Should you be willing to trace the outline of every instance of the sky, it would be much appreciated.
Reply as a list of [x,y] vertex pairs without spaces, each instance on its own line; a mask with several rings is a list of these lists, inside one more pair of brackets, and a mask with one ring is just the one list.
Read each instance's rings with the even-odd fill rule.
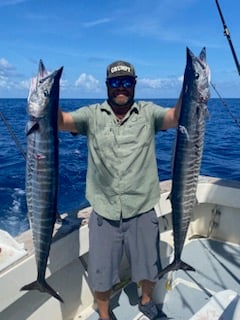
[[[42,59],[47,69],[52,72],[63,65],[64,69],[61,81],[60,98],[106,98],[106,88],[105,81],[107,65],[116,60],[124,60],[133,64],[137,74],[136,98],[177,98],[181,89],[186,60],[186,50],[187,46],[197,56],[204,46],[207,51],[207,59],[211,72],[211,81],[223,98],[240,97],[240,80],[227,39],[224,35],[223,28],[217,8],[215,0],[102,0],[0,0],[0,98],[26,98],[28,94],[30,81],[37,73],[39,60]],[[219,0],[223,15],[227,24],[236,53],[240,57],[240,1]],[[211,88],[211,96],[216,98],[216,92]]]

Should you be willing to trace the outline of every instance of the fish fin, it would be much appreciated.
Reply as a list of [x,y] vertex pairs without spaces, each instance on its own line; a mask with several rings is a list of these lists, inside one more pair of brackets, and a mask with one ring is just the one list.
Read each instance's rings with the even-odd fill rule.
[[39,129],[39,123],[36,121],[29,121],[27,124],[25,131],[27,136],[33,132]]
[[39,64],[39,70],[38,74],[41,80],[41,78],[43,78],[48,75],[48,71],[47,71],[45,66],[42,60],[43,59],[40,59]]
[[179,132],[185,135],[188,141],[189,139],[190,141],[190,137],[186,127],[181,125],[179,125],[178,128]]
[[199,59],[205,62],[206,62],[206,47],[203,47],[199,55]]
[[181,260],[178,260],[177,262],[176,258],[173,262],[166,267],[158,274],[158,278],[160,279],[161,278],[167,273],[170,271],[176,271],[180,269],[186,271],[195,271],[195,269],[193,267],[186,263]]
[[20,289],[21,291],[30,290],[37,290],[41,292],[46,292],[61,302],[64,303],[63,299],[60,296],[50,285],[48,285],[46,281],[45,281],[41,283],[39,281],[35,281],[31,283],[24,286]]
[[166,274],[171,271],[178,270],[176,269],[175,268],[174,263],[169,264],[167,267],[166,267],[158,274],[158,278],[160,279]]
[[186,271],[196,271],[195,268],[194,268],[190,265],[181,260],[180,259],[179,268],[180,269]]

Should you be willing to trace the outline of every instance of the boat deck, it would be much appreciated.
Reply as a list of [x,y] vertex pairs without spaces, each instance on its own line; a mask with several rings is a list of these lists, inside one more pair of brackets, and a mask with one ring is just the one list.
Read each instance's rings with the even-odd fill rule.
[[[192,239],[184,248],[182,259],[195,268],[196,272],[179,270],[169,273],[167,277],[161,280],[166,286],[165,297],[158,297],[156,291],[155,296],[157,302],[162,303],[162,310],[168,316],[159,319],[165,319],[188,320],[192,318],[196,312],[206,304],[213,295],[224,290],[233,290],[228,292],[230,299],[235,293],[240,294],[240,246],[229,243],[208,239]],[[147,318],[140,313],[137,306],[138,300],[137,289],[135,284],[131,283],[115,295],[111,304],[115,318],[119,320],[147,320]],[[99,315],[95,312],[85,319],[92,320],[97,320]],[[196,319],[219,319],[216,314],[216,317],[204,318],[196,317]],[[226,317],[220,319],[233,319],[227,311]],[[219,300],[220,308],[221,313],[225,307]],[[228,303],[224,297],[225,305]]]
[[[198,204],[194,209],[183,252],[183,260],[195,268],[195,272],[185,272],[181,270],[170,272],[157,283],[154,298],[167,317],[159,319],[192,320],[240,320],[240,249],[239,226],[240,208],[238,199],[240,198],[240,184],[209,177],[200,178],[197,193]],[[98,315],[91,290],[88,283],[87,267],[89,246],[88,227],[87,222],[92,210],[90,207],[83,210],[64,214],[62,223],[57,224],[50,253],[48,266],[46,274],[47,280],[52,287],[59,292],[64,301],[64,304],[44,293],[36,291],[23,292],[19,289],[24,285],[36,279],[36,266],[30,229],[15,240],[20,244],[24,243],[24,256],[7,266],[3,265],[0,280],[2,291],[0,295],[0,320],[38,320],[42,319],[67,320],[98,320]],[[113,311],[113,320],[148,320],[138,311],[138,298],[140,291],[129,279],[128,265],[124,262],[121,268],[121,286],[115,291],[111,301],[111,307]],[[171,206],[168,196],[171,185],[171,181],[165,181],[161,186],[161,198],[155,209],[158,216],[161,238],[160,251],[164,268],[171,258],[173,237],[171,217]],[[5,249],[3,241],[0,249],[2,258],[4,258]]]

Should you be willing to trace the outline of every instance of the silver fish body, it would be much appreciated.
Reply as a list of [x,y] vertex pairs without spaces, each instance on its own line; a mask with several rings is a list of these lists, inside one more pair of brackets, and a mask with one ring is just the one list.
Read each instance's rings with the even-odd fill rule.
[[39,67],[39,73],[33,80],[30,88],[28,100],[28,110],[29,118],[26,129],[27,139],[26,185],[26,196],[30,225],[32,230],[37,270],[37,280],[25,286],[20,290],[31,290],[36,289],[43,292],[47,292],[62,302],[62,298],[48,285],[45,279],[46,268],[52,240],[52,235],[57,212],[58,174],[58,135],[57,116],[59,100],[59,85],[63,67],[49,74],[40,60]]
[[187,60],[184,77],[182,92],[182,102],[177,131],[176,142],[173,165],[172,186],[170,197],[172,208],[172,219],[174,238],[174,261],[159,273],[159,278],[171,270],[185,269],[183,270],[195,270],[181,260],[181,256],[193,209],[197,202],[196,196],[197,186],[200,169],[203,150],[206,118],[208,113],[207,106],[207,102],[210,96],[210,71],[206,61],[206,51],[204,47],[198,57],[195,57],[193,53],[187,47]]

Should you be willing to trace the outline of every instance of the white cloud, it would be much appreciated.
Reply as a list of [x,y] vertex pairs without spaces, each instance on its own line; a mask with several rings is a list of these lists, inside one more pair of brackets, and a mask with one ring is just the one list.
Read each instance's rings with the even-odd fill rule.
[[7,78],[3,76],[0,74],[0,88],[6,88],[8,85]]
[[155,89],[173,88],[177,86],[175,85],[179,85],[179,82],[182,82],[182,78],[180,76],[178,79],[174,78],[166,78],[150,79],[146,78],[140,79],[138,80],[138,84],[142,87],[146,88]]
[[60,79],[60,85],[61,89],[64,89],[62,90],[67,89],[68,89],[69,85],[68,80],[64,79]]
[[13,66],[4,58],[0,58],[0,71],[4,69],[9,69],[7,70],[12,69],[13,69]]
[[17,89],[18,90],[22,90],[26,91],[26,89],[29,89],[30,84],[30,80],[15,81],[8,77],[0,75],[0,88],[8,90],[13,90],[13,91]]
[[1,59],[0,57],[0,95],[3,96],[7,96],[9,91],[13,93],[13,96],[16,92],[18,95],[19,91],[22,95],[26,95],[26,92],[29,87],[30,83],[30,80],[19,80],[19,74],[17,74],[16,69],[8,60],[2,57]]
[[94,21],[90,21],[83,24],[83,26],[87,28],[94,27],[101,24],[105,24],[110,22],[114,19],[107,18],[103,18],[103,19],[96,20]]
[[0,58],[0,87],[3,88],[9,89],[11,86],[11,84],[9,80],[9,70],[12,70],[13,68],[9,62],[4,58]]
[[31,80],[31,79],[27,80],[23,80],[19,82],[18,87],[20,89],[29,89],[30,88]]
[[0,7],[6,6],[15,5],[28,1],[29,0],[1,0],[0,3]]
[[99,91],[99,80],[95,79],[91,74],[89,75],[85,73],[82,73],[79,77],[75,82],[75,86],[77,87],[81,87],[83,89],[87,91]]

